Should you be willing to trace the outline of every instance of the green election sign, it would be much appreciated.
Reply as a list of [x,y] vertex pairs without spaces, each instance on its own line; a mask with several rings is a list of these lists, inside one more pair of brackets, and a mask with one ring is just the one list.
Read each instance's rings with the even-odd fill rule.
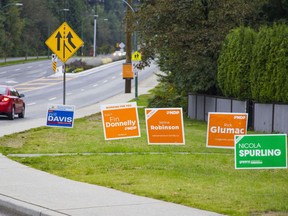
[[236,135],[234,139],[235,139],[235,169],[268,169],[287,168],[287,134],[270,134],[268,135]]

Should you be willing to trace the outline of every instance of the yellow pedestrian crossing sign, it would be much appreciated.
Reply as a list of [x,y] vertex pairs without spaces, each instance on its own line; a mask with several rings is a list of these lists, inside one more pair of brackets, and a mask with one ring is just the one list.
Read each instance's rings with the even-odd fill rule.
[[45,42],[46,44],[58,57],[60,59],[65,63],[78,49],[82,46],[83,42],[79,37],[71,28],[65,21]]
[[137,61],[141,61],[142,59],[141,53],[140,53],[137,51],[135,51],[132,55],[132,60]]

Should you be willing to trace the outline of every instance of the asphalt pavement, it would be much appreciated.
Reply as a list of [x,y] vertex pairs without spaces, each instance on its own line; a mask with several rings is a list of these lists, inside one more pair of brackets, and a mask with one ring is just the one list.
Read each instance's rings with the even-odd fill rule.
[[[62,216],[66,215],[81,216],[195,216],[219,216],[220,214],[188,207],[176,204],[134,195],[103,187],[74,181],[60,177],[25,166],[10,159],[0,154],[0,209],[11,209],[15,212],[33,216]],[[78,110],[75,114],[77,118],[83,117],[89,115],[99,112],[101,104],[110,104],[127,102],[135,97],[133,89],[131,94],[127,94],[123,93],[91,106]],[[12,132],[10,128],[4,129],[1,134],[23,131],[33,127],[43,126],[45,123],[45,119],[37,119],[13,129]],[[138,90],[139,94],[145,94],[157,84],[156,76],[152,76],[139,84]]]

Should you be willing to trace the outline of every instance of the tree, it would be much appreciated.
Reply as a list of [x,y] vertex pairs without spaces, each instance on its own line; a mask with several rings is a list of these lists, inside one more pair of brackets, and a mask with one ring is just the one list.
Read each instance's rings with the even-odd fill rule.
[[221,0],[180,0],[176,1],[172,0],[157,0],[153,1],[142,1],[141,7],[136,17],[139,25],[135,25],[135,29],[139,32],[142,43],[141,50],[143,58],[143,62],[139,67],[146,66],[153,58],[158,57],[161,70],[166,74],[161,80],[168,83],[173,83],[178,92],[193,92],[197,93],[210,92],[215,92],[217,68],[217,61],[222,43],[229,30],[241,24],[249,25],[254,23],[258,15],[258,8],[266,1]]
[[263,15],[267,20],[268,21],[272,23],[276,21],[283,20],[287,20],[288,14],[288,1],[286,0],[270,0],[265,4],[264,4],[262,8],[263,12]]
[[217,79],[218,85],[224,95],[224,96],[237,98],[240,99],[247,99],[251,98],[250,77],[250,68],[252,56],[252,52],[255,41],[255,38],[257,34],[253,29],[246,27],[242,26],[232,30],[227,36],[222,46],[221,52],[218,61],[218,70]]
[[255,45],[253,49],[253,56],[251,66],[250,80],[251,84],[252,96],[253,99],[259,102],[288,102],[288,77],[287,70],[288,60],[287,56],[288,40],[288,29],[287,25],[283,24],[274,24],[273,27],[262,27],[259,32],[257,36]]
[[49,36],[51,29],[56,27],[58,23],[58,20],[54,18],[50,10],[47,10],[48,5],[46,0],[23,0],[23,4],[22,13],[24,26],[21,38],[22,42],[21,49],[21,56],[35,56],[44,55],[43,50],[47,51],[47,46],[43,43]]
[[1,44],[1,50],[3,51],[3,55],[4,57],[9,56],[17,56],[18,52],[18,49],[17,49],[20,45],[21,41],[20,39],[23,27],[24,27],[23,22],[20,18],[20,10],[19,8],[15,6],[15,2],[13,1],[7,0],[3,0],[1,3],[0,20],[3,27],[3,29],[0,34],[2,43]]

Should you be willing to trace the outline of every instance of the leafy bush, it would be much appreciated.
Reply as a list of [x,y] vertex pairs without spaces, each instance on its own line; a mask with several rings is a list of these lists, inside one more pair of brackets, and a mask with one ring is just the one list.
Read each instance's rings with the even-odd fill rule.
[[249,28],[242,27],[235,29],[227,36],[222,48],[220,56],[218,60],[218,72],[217,79],[219,87],[224,95],[228,97],[233,97],[241,99],[252,99],[261,102],[281,102],[288,103],[288,75],[287,71],[288,67],[288,27],[284,24],[275,24],[271,27],[261,27],[258,33]]
[[223,94],[228,97],[232,97],[236,98],[241,99],[251,98],[250,80],[250,63],[252,56],[252,52],[255,41],[256,33],[253,29],[244,27],[243,26],[233,30],[226,38],[223,45],[221,53],[218,60],[218,73],[217,78],[218,84]]
[[276,24],[272,27],[265,27],[261,28],[258,34],[255,46],[254,46],[252,62],[251,63],[251,73],[250,78],[252,94],[252,99],[256,100],[259,102],[288,102],[288,75],[287,71],[288,63],[288,50],[287,52],[288,44],[288,27],[284,24]]
[[148,107],[153,108],[157,108],[176,107],[182,107],[184,112],[188,111],[187,110],[187,96],[182,95],[177,93],[175,87],[173,87],[173,85],[161,82],[158,86],[151,91],[153,95],[153,97],[152,98],[148,100]]
[[86,62],[85,62],[80,59],[81,60],[76,60],[66,65],[66,72],[68,72],[77,73],[82,71],[85,70],[92,68],[92,66],[86,64]]

